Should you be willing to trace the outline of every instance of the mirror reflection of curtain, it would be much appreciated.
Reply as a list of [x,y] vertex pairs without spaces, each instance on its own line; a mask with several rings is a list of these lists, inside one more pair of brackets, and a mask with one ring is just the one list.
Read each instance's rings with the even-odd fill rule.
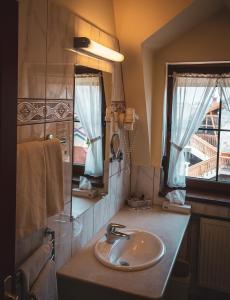
[[89,141],[89,146],[86,157],[85,168],[85,174],[96,177],[103,175],[103,167],[102,144],[102,106],[102,96],[99,76],[77,76],[75,83],[75,102],[76,112],[79,118],[81,124],[85,130],[87,136]]
[[217,84],[217,79],[203,76],[203,78],[193,75],[187,77],[175,74],[173,93],[172,114],[171,137],[170,159],[169,163],[168,180],[168,187],[185,187],[185,159],[183,151],[192,135],[200,126],[206,114],[211,102],[212,96]]

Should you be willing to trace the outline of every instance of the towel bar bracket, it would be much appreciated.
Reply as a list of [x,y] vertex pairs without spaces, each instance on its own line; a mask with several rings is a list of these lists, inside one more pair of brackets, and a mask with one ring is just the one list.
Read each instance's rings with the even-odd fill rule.
[[13,277],[11,275],[7,276],[4,280],[4,295],[5,299],[10,300],[19,300],[19,296],[15,295],[13,289]]
[[[46,136],[46,140],[50,140],[54,138],[53,134],[49,134]],[[59,139],[61,144],[65,144],[66,142],[66,138],[64,137],[60,138]]]

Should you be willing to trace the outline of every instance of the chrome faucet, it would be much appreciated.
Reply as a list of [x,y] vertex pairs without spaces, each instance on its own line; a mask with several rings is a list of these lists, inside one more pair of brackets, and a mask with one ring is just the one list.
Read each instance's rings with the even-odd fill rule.
[[110,244],[113,244],[115,240],[122,239],[130,239],[130,235],[117,231],[115,230],[118,228],[125,228],[126,226],[119,224],[114,223],[110,223],[107,227],[106,234],[105,234],[107,242]]

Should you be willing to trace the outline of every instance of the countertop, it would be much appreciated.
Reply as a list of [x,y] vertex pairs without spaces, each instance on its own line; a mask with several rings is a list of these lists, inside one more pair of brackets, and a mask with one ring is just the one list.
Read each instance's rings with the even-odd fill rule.
[[106,226],[99,231],[94,237],[81,251],[76,253],[58,272],[58,276],[63,276],[82,281],[91,283],[121,291],[129,294],[152,299],[157,299],[162,298],[175,260],[190,218],[190,216],[172,212],[167,212],[156,206],[155,208],[138,211],[131,210],[126,207],[119,211],[110,221],[125,225],[129,228],[137,228],[146,230],[156,234],[162,239],[166,247],[166,253],[159,263],[147,269],[139,271],[125,272],[113,270],[101,264],[96,258],[94,254],[94,246],[96,241],[104,235]]

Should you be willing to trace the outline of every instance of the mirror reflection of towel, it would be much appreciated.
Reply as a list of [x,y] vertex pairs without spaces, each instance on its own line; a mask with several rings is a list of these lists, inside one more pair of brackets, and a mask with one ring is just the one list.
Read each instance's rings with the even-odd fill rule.
[[64,205],[63,178],[63,170],[62,153],[61,149],[60,140],[53,138],[54,139],[44,141],[45,162],[46,164],[46,196],[47,216],[49,217],[54,215],[60,212],[64,209]]
[[23,292],[24,298],[22,299],[26,298],[29,293],[31,288],[34,283],[38,278],[40,273],[50,259],[51,258],[52,248],[52,244],[49,242],[40,246],[19,268],[20,271],[22,275],[23,285]]
[[44,153],[44,148],[42,143],[37,141],[18,144],[17,148],[17,171],[16,216],[16,232],[17,240],[31,234],[35,231],[45,226],[47,214],[46,209],[46,167]]
[[17,145],[17,189],[16,212],[16,235],[18,240],[30,235],[41,228],[45,227],[47,218],[63,211],[64,207],[63,182],[63,164],[61,147],[59,139],[51,139],[53,140],[28,142]]

